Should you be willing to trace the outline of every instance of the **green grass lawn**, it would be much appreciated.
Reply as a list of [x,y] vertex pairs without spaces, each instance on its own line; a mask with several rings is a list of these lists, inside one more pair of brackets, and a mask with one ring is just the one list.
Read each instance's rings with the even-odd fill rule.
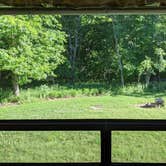
[[[60,99],[52,101],[43,101],[32,103],[28,103],[20,105],[15,105],[0,107],[0,119],[73,119],[85,119],[83,118],[94,119],[109,118],[113,119],[117,118],[128,119],[166,119],[166,108],[144,109],[139,108],[138,104],[154,101],[154,97],[152,96],[114,96],[92,97],[75,98],[65,99]],[[100,161],[100,137],[99,132],[88,132],[83,132],[0,132],[0,162],[82,162],[88,162],[90,161],[95,162]],[[120,161],[133,162],[166,162],[166,132],[113,132],[113,161],[120,162]],[[166,95],[162,94],[163,97],[166,101]]]

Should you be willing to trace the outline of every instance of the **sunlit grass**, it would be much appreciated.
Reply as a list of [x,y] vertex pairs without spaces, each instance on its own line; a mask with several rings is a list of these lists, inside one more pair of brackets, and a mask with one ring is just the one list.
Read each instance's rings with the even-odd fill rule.
[[[117,119],[166,119],[166,108],[144,109],[139,108],[138,104],[154,101],[154,96],[113,96],[85,97],[64,99],[52,100],[50,101],[46,100],[42,100],[39,102],[27,103],[20,105],[13,105],[0,107],[0,119],[74,119],[104,119],[102,118]],[[100,137],[99,132],[88,132],[83,132],[0,132],[0,162],[82,162],[87,162],[91,161],[96,162],[100,161]],[[142,162],[166,162],[166,132],[113,132],[113,161]],[[166,99],[165,94],[161,94],[165,101]]]

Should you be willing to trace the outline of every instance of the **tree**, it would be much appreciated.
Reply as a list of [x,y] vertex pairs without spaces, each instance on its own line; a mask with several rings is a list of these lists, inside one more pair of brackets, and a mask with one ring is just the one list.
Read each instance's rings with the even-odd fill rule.
[[166,31],[165,33],[166,28],[165,21],[166,21],[166,17],[161,15],[156,18],[155,25],[155,32],[156,44],[154,49],[155,57],[154,64],[155,62],[155,69],[157,70],[157,74],[159,85],[159,89],[160,87],[161,78],[161,73],[165,72],[166,70],[166,44],[165,39]]
[[157,57],[157,61],[155,63],[155,68],[156,68],[158,72],[158,77],[159,87],[160,89],[160,81],[161,83],[160,77],[160,73],[165,71],[166,69],[166,62],[165,58],[166,56],[166,52],[161,48],[156,48],[155,53]]
[[[48,75],[53,74],[54,69],[61,63],[63,62],[63,58],[62,53],[64,49],[65,34],[59,30],[58,22],[56,18],[51,16],[0,16],[0,32],[1,30],[0,37],[0,71],[8,71],[11,77],[13,86],[13,91],[16,96],[19,96],[19,86],[27,83],[33,80],[38,80],[45,79]],[[47,22],[44,21],[47,20]]]
[[146,88],[147,87],[149,86],[150,79],[152,74],[155,74],[154,69],[154,65],[151,59],[152,58],[146,57],[146,59],[140,64],[139,71],[139,76],[142,77],[140,76],[145,75]]
[[120,27],[122,27],[122,25],[120,25],[119,20],[119,16],[112,16],[113,20],[112,21],[112,26],[114,39],[115,47],[115,51],[118,58],[118,62],[120,73],[121,82],[121,86],[124,87],[125,83],[124,82],[124,69],[122,61],[122,56],[120,52],[120,44],[119,40],[120,41],[119,37],[120,35],[119,36],[120,31]]
[[62,18],[63,28],[67,35],[67,41],[68,39],[67,45],[68,43],[67,49],[67,53],[71,69],[71,80],[72,84],[74,84],[76,77],[76,60],[79,53],[80,44],[81,36],[81,16],[77,15],[78,16],[63,16]]
[[59,82],[66,82],[68,81],[73,84],[76,82],[104,82],[108,83],[115,82],[120,82],[122,87],[123,85],[129,83],[133,83],[143,80],[139,78],[144,78],[147,87],[151,80],[161,80],[165,77],[166,71],[166,44],[165,40],[166,36],[166,16],[162,15],[151,15],[145,16],[135,15],[117,16],[119,15],[109,16],[94,16],[90,15],[76,16],[43,16],[19,16],[15,17],[11,16],[1,16],[0,19],[0,68],[1,78],[9,74],[12,79],[15,94],[18,95],[19,91],[19,85],[25,84],[33,80],[39,80],[47,78],[50,78]]
[[109,30],[112,28],[112,19],[106,16],[82,16],[82,35],[80,48],[78,61],[77,63],[79,67],[79,69],[78,76],[81,81],[95,81],[106,82],[110,83],[111,82],[113,78],[112,74],[116,74],[116,72],[114,72],[115,68],[113,65],[114,63],[113,42],[112,33],[113,32]]

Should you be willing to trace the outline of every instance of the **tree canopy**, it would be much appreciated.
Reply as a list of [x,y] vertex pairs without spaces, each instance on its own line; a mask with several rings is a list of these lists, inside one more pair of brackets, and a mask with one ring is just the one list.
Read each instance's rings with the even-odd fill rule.
[[73,84],[76,82],[96,82],[105,82],[110,83],[114,82],[119,83],[123,86],[128,83],[143,82],[148,86],[150,81],[155,80],[160,81],[166,77],[166,42],[165,38],[166,34],[166,15],[136,15],[92,16],[85,15],[79,16],[62,16],[50,15],[46,16],[42,15],[30,16],[0,16],[0,70],[1,72],[5,71],[13,83],[14,90],[17,96],[18,85],[23,85],[35,80],[44,80],[47,82],[50,77],[55,81],[60,82],[69,82]]
[[13,85],[15,89],[16,95],[18,95],[18,84],[22,85],[29,82],[33,79],[37,80],[46,79],[49,74],[55,75],[54,70],[57,66],[63,62],[63,58],[62,53],[64,49],[65,34],[60,30],[61,27],[59,23],[57,22],[56,17],[48,16],[1,16],[0,19],[0,63],[0,71],[9,71],[13,82]]

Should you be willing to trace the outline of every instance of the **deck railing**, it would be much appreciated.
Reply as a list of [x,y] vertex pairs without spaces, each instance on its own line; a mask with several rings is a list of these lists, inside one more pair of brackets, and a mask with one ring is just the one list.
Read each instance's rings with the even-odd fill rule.
[[112,131],[166,131],[166,120],[117,120],[113,120],[109,119],[105,120],[98,119],[100,120],[92,120],[89,119],[85,120],[0,120],[0,131],[100,131],[101,139],[101,162],[99,163],[0,163],[0,166],[39,166],[37,165],[44,166],[166,166],[166,161],[165,159],[165,163],[113,163],[111,158],[112,154],[112,143],[111,139],[112,135]]

